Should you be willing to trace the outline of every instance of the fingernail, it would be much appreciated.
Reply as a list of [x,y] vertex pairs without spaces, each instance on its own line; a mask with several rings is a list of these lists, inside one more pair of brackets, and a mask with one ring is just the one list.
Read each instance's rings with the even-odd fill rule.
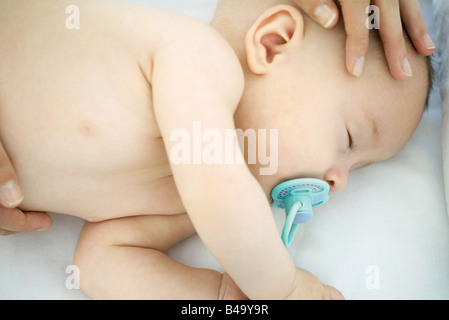
[[435,49],[435,45],[431,38],[429,34],[427,33],[423,38],[423,42],[427,49],[432,50],[430,49]]
[[320,4],[314,11],[314,15],[318,21],[323,27],[327,29],[328,28],[333,24],[337,16],[336,12],[333,11],[329,6],[325,4]]
[[354,64],[352,74],[356,77],[360,77],[362,74],[364,67],[365,61],[365,57],[363,56],[359,58],[358,58]]
[[412,77],[413,75],[412,69],[409,61],[408,58],[405,58],[402,62],[401,64],[402,70],[405,76]]
[[22,202],[24,197],[19,186],[15,180],[10,180],[0,187],[0,197],[1,201],[4,206],[12,208],[17,206],[18,205]]
[[52,229],[52,225],[49,225],[49,226],[36,230],[39,232],[47,231],[51,229]]

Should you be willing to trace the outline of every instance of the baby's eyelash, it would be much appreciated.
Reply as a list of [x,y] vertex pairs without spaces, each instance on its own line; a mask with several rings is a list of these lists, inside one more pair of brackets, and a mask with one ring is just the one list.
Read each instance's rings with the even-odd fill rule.
[[349,140],[349,144],[348,146],[349,150],[353,150],[355,148],[354,141],[354,140],[350,131],[348,129],[347,131]]

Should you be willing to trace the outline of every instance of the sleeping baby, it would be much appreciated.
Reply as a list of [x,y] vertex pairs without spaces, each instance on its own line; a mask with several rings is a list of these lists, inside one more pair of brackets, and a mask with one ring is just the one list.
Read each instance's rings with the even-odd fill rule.
[[[77,216],[87,221],[79,239],[73,262],[80,268],[80,286],[93,299],[338,299],[343,296],[335,289],[322,283],[310,273],[295,266],[281,239],[270,208],[270,192],[278,183],[297,178],[314,178],[326,181],[333,192],[345,188],[349,171],[390,158],[406,144],[421,119],[430,85],[428,61],[408,44],[409,58],[414,74],[408,82],[397,81],[390,74],[380,41],[371,41],[363,76],[356,78],[349,75],[344,64],[345,36],[343,23],[328,31],[308,18],[289,0],[221,0],[211,26],[188,17],[143,5],[122,2],[78,0],[5,0],[0,2],[0,138],[16,169],[24,195],[20,210],[51,212]],[[163,252],[196,232],[226,272],[195,268],[178,263]],[[206,148],[217,137],[231,137],[222,144],[238,146],[227,161],[213,161],[220,148]],[[276,166],[269,171],[263,157],[252,157],[253,151],[265,145],[276,158]],[[256,143],[241,143],[237,132],[273,132],[276,139],[257,134]],[[79,10],[79,28],[66,28],[66,9],[71,6]],[[180,141],[190,138],[189,148],[180,148]]]

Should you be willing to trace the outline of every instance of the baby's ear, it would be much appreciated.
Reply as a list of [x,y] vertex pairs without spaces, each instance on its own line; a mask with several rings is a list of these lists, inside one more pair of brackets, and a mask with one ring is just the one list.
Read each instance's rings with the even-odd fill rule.
[[246,49],[249,68],[256,74],[262,75],[268,72],[270,67],[285,60],[289,51],[293,47],[300,44],[304,37],[304,20],[302,14],[295,7],[288,5],[280,5],[271,8],[262,14],[248,32],[246,38]]

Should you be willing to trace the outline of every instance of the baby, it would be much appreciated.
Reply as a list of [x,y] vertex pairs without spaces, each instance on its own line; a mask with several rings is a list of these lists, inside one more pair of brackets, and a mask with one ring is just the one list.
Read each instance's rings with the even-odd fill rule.
[[[79,266],[81,286],[91,298],[166,299],[337,299],[343,297],[336,289],[324,285],[310,273],[296,267],[283,244],[273,218],[269,200],[271,189],[281,182],[295,178],[318,178],[328,182],[333,192],[341,190],[346,186],[349,171],[389,158],[401,149],[417,127],[426,103],[429,84],[427,61],[409,45],[409,59],[415,74],[409,81],[401,82],[391,77],[379,42],[372,42],[363,77],[357,78],[348,75],[344,64],[345,36],[343,24],[330,31],[312,22],[288,0],[221,0],[211,26],[187,17],[147,6],[123,2],[78,0],[2,0],[0,6],[0,137],[17,171],[25,197],[20,209],[73,215],[87,220],[75,253],[74,264]],[[180,142],[173,133],[185,132],[194,138],[199,123],[203,131],[218,132],[224,137],[229,130],[275,130],[278,140],[268,142],[277,155],[277,168],[269,174],[261,174],[267,163],[259,160],[248,163],[248,156],[256,146],[239,149],[228,163],[173,160]],[[196,232],[226,271],[224,275],[215,271],[189,267],[172,260],[163,252]],[[66,27],[68,6],[79,9],[80,26],[74,29]],[[231,142],[238,144],[236,134]]]

